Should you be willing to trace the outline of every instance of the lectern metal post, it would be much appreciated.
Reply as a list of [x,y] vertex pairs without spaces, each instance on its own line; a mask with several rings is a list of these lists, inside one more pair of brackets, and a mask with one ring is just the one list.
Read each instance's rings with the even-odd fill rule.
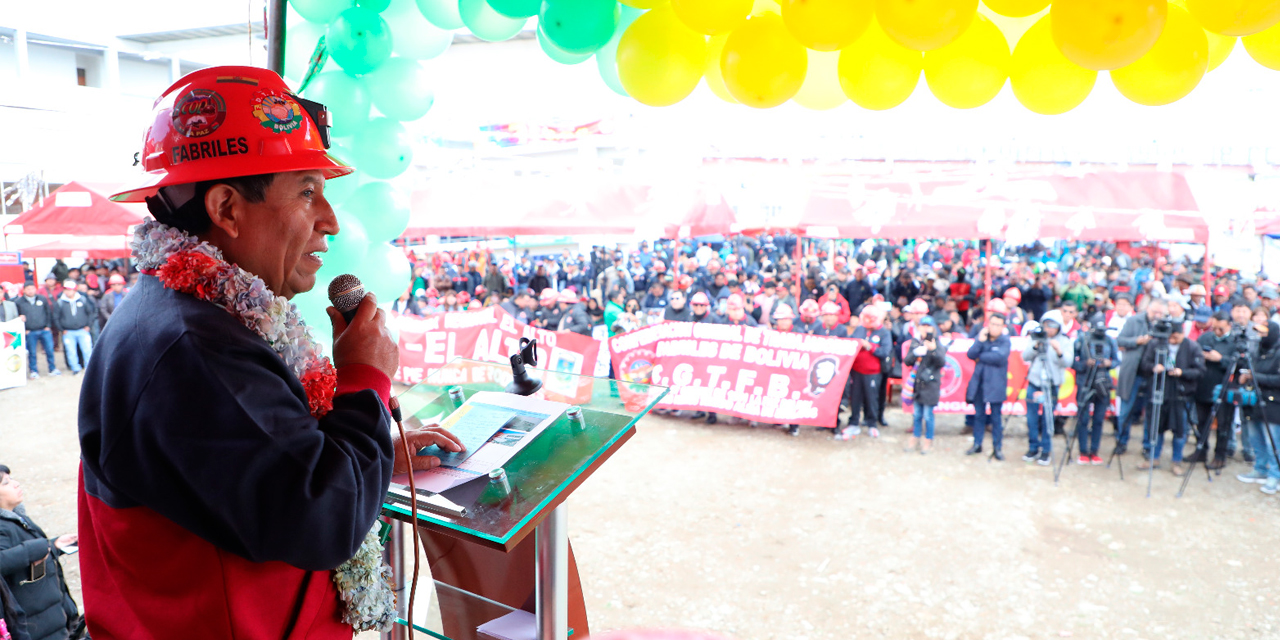
[[567,506],[563,503],[551,511],[535,529],[536,561],[536,596],[537,640],[568,640],[568,589],[569,585],[568,564],[569,560]]

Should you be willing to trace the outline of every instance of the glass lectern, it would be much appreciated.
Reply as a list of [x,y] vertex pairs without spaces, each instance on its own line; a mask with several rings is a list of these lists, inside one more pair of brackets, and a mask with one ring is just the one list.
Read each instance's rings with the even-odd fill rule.
[[[536,396],[574,407],[513,456],[494,477],[482,477],[440,494],[467,511],[459,517],[425,509],[420,501],[417,521],[433,585],[420,584],[413,624],[416,630],[444,640],[484,639],[476,627],[520,609],[534,614],[538,640],[565,640],[571,636],[581,638],[589,635],[581,586],[568,537],[565,499],[635,433],[635,423],[665,395],[667,388],[542,370],[530,371],[544,382]],[[438,423],[477,391],[503,391],[512,378],[509,365],[457,359],[398,396],[406,429]],[[412,532],[395,525],[386,548],[399,591],[400,625],[406,625]],[[396,498],[394,488],[383,508],[384,516],[406,524],[413,519],[403,491]],[[433,587],[439,613],[428,611],[426,587]],[[389,636],[403,638],[404,628],[398,625]]]

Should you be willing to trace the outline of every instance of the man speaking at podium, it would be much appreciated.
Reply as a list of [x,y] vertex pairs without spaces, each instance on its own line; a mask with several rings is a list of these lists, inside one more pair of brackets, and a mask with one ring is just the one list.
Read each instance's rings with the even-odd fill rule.
[[[377,519],[393,470],[406,470],[408,462],[396,459],[387,404],[398,355],[373,296],[366,296],[349,323],[329,308],[335,339],[332,364],[322,356],[287,299],[313,288],[328,236],[340,231],[324,192],[325,181],[354,171],[328,154],[328,114],[322,105],[293,96],[277,74],[252,67],[220,67],[194,72],[175,83],[158,99],[141,156],[146,180],[112,199],[127,202],[145,201],[154,217],[136,231],[131,247],[142,276],[104,329],[83,383],[79,418],[82,464],[79,510],[84,602],[91,635],[96,639],[352,638],[331,572],[356,555]],[[451,436],[427,429],[409,437],[412,450],[434,443],[460,451]],[[426,468],[437,461],[425,458],[413,466]]]

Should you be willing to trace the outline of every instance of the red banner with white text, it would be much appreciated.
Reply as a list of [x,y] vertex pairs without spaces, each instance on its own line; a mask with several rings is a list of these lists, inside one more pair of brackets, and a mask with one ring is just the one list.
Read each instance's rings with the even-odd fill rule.
[[662,408],[707,411],[767,423],[834,427],[845,383],[858,347],[854,340],[780,332],[764,328],[703,323],[665,322],[611,338],[609,343],[615,375],[622,382],[639,382],[670,387],[670,392],[657,406]]
[[[572,332],[552,332],[530,326],[518,321],[499,307],[490,307],[475,311],[441,314],[423,318],[409,315],[392,314],[390,323],[399,333],[400,366],[394,379],[405,384],[417,384],[456,358],[508,364],[510,356],[519,351],[520,338],[536,339],[539,345],[537,369],[552,374],[559,373],[592,376],[602,343],[595,339]],[[571,400],[575,399],[582,387],[574,377],[549,375],[544,377],[544,386]],[[490,380],[463,380],[441,381],[460,384]],[[586,398],[578,401],[589,400],[589,384]],[[472,369],[457,369],[463,373]]]
[[[966,390],[974,370],[974,362],[968,358],[967,352],[974,341],[970,339],[957,339],[949,346],[943,371],[939,404],[935,408],[935,413],[951,413],[970,414],[974,412],[973,406],[966,402]],[[1022,359],[1021,352],[1029,344],[1030,338],[1014,337],[1009,360],[1007,398],[1003,406],[1003,415],[1026,415],[1026,384],[1029,365]],[[1075,370],[1067,369],[1063,384],[1059,386],[1055,415],[1074,416],[1077,410]],[[913,409],[912,390],[914,379],[912,367],[903,367],[902,408],[910,413]],[[1118,402],[1113,391],[1108,416],[1118,412]],[[1113,387],[1119,369],[1112,369]]]

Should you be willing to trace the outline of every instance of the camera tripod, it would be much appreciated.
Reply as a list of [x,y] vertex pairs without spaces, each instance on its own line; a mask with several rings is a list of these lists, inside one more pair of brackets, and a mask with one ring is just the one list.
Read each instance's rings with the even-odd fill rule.
[[[1208,429],[1214,419],[1222,416],[1221,410],[1224,406],[1229,405],[1243,409],[1242,405],[1237,401],[1228,402],[1229,386],[1237,382],[1238,372],[1237,366],[1243,355],[1245,368],[1251,371],[1252,362],[1247,350],[1242,350],[1238,345],[1232,351],[1225,369],[1228,373],[1224,379],[1219,389],[1219,394],[1216,398],[1210,410],[1210,419],[1203,430],[1196,424],[1196,451],[1189,466],[1184,475],[1182,483],[1176,497],[1182,497],[1194,473],[1196,464],[1208,455],[1207,447]],[[1212,484],[1212,475],[1206,460],[1205,465],[1206,480]],[[1218,438],[1222,437],[1222,428],[1220,424]]]
[[[1073,448],[1079,434],[1081,413],[1083,408],[1092,404],[1098,392],[1096,381],[1101,357],[1101,345],[1095,344],[1090,344],[1090,354],[1094,362],[1089,368],[1085,379],[1089,385],[1086,390],[1082,400],[1077,403],[1075,424],[1067,440],[1066,449],[1055,470],[1054,481],[1057,487],[1061,475],[1072,454]],[[1078,386],[1080,378],[1076,377]],[[1106,408],[1101,409],[1105,415]]]
[[[1145,414],[1143,419],[1144,431],[1144,447],[1150,445],[1149,438],[1146,427],[1146,421],[1150,416],[1153,407],[1157,416],[1164,403],[1165,371],[1155,375],[1148,405],[1144,410]],[[1106,465],[1109,470],[1113,461],[1117,463],[1120,479],[1124,481],[1123,456],[1117,454],[1118,448],[1113,450]],[[1157,362],[1162,363],[1167,359],[1168,347],[1167,341],[1157,347]],[[1120,428],[1131,429],[1132,415],[1128,416],[1130,424],[1121,426],[1117,424],[1117,437]],[[1148,498],[1150,495],[1150,481],[1153,476],[1153,472],[1149,477]]]
[[[1164,368],[1160,372],[1155,374],[1152,386],[1150,406],[1152,410],[1148,417],[1151,425],[1150,429],[1145,429],[1146,421],[1144,419],[1144,455],[1147,459],[1149,475],[1146,497],[1150,499],[1155,467],[1154,453],[1155,449],[1155,438],[1160,438],[1159,427],[1165,396],[1168,368]],[[1169,345],[1166,338],[1157,343],[1155,361],[1159,365],[1165,365],[1168,359]]]

